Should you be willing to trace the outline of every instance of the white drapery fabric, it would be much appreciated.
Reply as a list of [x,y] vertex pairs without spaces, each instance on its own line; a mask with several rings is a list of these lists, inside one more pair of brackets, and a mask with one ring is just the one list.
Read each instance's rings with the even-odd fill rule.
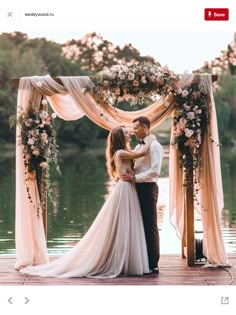
[[[175,106],[175,99],[171,94],[164,99],[163,97],[147,108],[134,112],[122,111],[102,101],[89,92],[84,93],[84,89],[91,89],[93,84],[89,77],[59,77],[64,86],[59,84],[49,76],[37,77],[39,76],[20,78],[18,94],[17,108],[26,111],[31,107],[38,112],[42,96],[47,98],[51,106],[60,118],[67,120],[74,120],[79,119],[85,115],[100,127],[110,130],[119,124],[124,124],[131,129],[133,119],[138,116],[145,115],[151,120],[151,128],[154,129],[173,113]],[[33,201],[33,205],[28,198],[26,191],[22,146],[18,140],[20,136],[20,126],[17,126],[16,165],[16,250],[17,258],[15,268],[19,269],[26,266],[44,263],[48,261],[46,243],[43,226],[42,217],[38,218],[34,207],[40,207],[36,180],[28,181],[29,192]],[[210,264],[227,265],[227,258],[225,252],[220,225],[220,212],[223,207],[223,198],[221,176],[217,177],[219,182],[214,182],[214,173],[220,175],[219,147],[214,146],[206,134],[202,153],[207,169],[203,170],[202,189],[200,194],[202,203],[206,205],[208,212],[203,214],[204,246],[204,252]],[[175,228],[179,237],[183,237],[183,224],[184,220],[183,213],[183,175],[179,163],[177,150],[171,146],[170,151],[170,219]],[[211,114],[210,128],[209,132],[217,141],[218,135],[216,117],[211,85],[211,77],[205,74],[204,79],[210,94],[209,106]],[[193,75],[183,75],[180,84],[181,88],[192,83]]]

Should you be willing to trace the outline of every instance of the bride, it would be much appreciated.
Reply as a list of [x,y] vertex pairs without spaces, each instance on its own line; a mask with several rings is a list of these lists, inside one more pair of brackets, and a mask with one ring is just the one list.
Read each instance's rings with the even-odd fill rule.
[[120,275],[142,275],[149,272],[149,267],[145,237],[140,207],[137,194],[134,183],[119,180],[119,176],[125,172],[133,172],[133,159],[146,155],[150,146],[152,138],[136,152],[130,151],[130,142],[131,138],[127,128],[118,126],[109,133],[106,150],[107,166],[109,175],[118,181],[115,187],[102,207],[95,220],[87,232],[77,245],[67,254],[48,263],[36,266],[31,266],[21,269],[19,272],[46,277],[59,277],[63,278],[76,277],[114,278]]

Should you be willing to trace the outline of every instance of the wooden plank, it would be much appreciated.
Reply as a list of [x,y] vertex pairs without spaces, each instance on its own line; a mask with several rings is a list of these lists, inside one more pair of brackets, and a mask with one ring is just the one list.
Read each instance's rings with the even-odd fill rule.
[[188,168],[190,169],[187,169],[187,178],[186,199],[186,226],[185,224],[186,232],[186,236],[187,256],[187,262],[188,266],[194,266],[195,262],[195,246],[194,225],[194,209],[193,188],[193,172],[192,168]]
[[185,199],[184,206],[184,225],[183,236],[181,242],[181,248],[182,254],[182,258],[186,258],[187,256],[186,248],[187,244],[186,241],[187,237],[186,224],[186,218],[187,220],[186,214],[187,212],[186,201]]
[[[46,178],[47,174],[45,173],[47,172],[46,169],[42,169],[42,183],[43,187],[42,188],[43,192],[42,207],[42,216],[44,229],[46,241],[47,239],[47,193]],[[44,111],[47,111],[48,113],[48,106],[43,104],[42,106]]]
[[[22,274],[14,269],[15,257],[2,258],[0,255],[0,285],[81,285],[187,285],[196,286],[219,285],[227,285],[231,284],[236,285],[236,254],[230,254],[229,259],[232,264],[232,268],[202,268],[202,266],[198,266],[190,267],[186,266],[186,261],[179,256],[181,255],[161,255],[160,260],[160,275],[132,276],[126,277],[122,276],[112,279],[73,278],[61,279],[60,278],[32,276]],[[52,260],[58,258],[54,256],[49,258]]]
[[[46,241],[47,239],[47,188],[45,184],[43,184],[43,192],[42,209],[42,217],[44,229]],[[45,183],[46,177],[46,170],[43,169],[42,171],[42,175],[43,183]]]

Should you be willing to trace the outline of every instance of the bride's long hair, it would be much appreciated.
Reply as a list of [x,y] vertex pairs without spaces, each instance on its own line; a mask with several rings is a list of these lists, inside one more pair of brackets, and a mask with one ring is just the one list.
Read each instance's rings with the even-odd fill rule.
[[115,164],[114,157],[116,151],[121,149],[126,150],[128,149],[124,134],[122,127],[125,127],[123,126],[118,126],[111,130],[109,134],[107,139],[106,156],[106,162],[108,173],[111,177],[116,178],[116,168]]

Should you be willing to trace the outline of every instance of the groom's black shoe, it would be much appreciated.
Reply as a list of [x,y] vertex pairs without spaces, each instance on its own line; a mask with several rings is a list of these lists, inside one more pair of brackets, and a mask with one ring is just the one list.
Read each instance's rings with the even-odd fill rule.
[[159,267],[157,267],[153,269],[151,273],[152,274],[159,274]]
[[157,274],[155,275],[159,274],[159,267],[155,267],[157,268],[153,268],[149,273],[144,273],[144,275],[152,275]]

